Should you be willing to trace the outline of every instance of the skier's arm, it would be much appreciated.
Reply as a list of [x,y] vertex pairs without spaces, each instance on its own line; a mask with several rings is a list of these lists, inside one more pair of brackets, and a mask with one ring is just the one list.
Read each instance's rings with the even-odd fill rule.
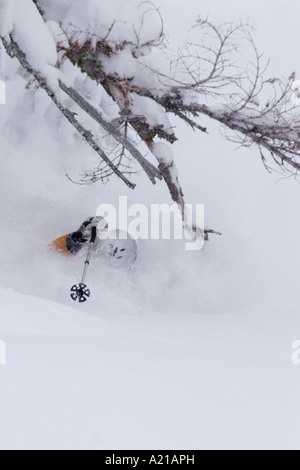
[[80,232],[73,232],[73,233],[63,236],[53,241],[49,248],[62,254],[66,256],[74,255],[78,253],[87,241]]
[[105,231],[108,227],[108,225],[104,218],[100,217],[91,217],[84,222],[80,227],[78,231],[69,234],[64,236],[57,239],[50,245],[50,249],[58,252],[66,256],[76,255],[82,248],[91,238],[91,231],[93,227],[97,227],[98,233]]
[[70,255],[67,248],[67,239],[69,235],[65,235],[53,241],[49,246],[49,248],[51,251],[55,251],[66,256]]

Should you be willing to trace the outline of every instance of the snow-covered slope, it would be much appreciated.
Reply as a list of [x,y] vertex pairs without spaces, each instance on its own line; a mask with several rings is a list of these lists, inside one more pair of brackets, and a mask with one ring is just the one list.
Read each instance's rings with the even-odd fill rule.
[[295,328],[300,329],[300,321],[296,310],[287,305],[284,318],[275,307],[261,306],[254,314],[252,309],[229,315],[169,314],[165,315],[144,311],[142,315],[130,314],[132,305],[122,302],[123,315],[116,311],[108,315],[106,303],[98,303],[99,315],[89,315],[53,302],[17,294],[11,290],[1,289],[1,334],[7,341],[7,367],[0,366],[1,399],[0,447],[6,449],[31,448],[143,449],[258,448],[298,448],[299,384],[299,368],[292,365],[290,344]]
[[[46,251],[48,244],[56,237],[77,228],[86,217],[95,214],[99,203],[117,203],[120,195],[127,195],[130,203],[169,203],[168,192],[161,183],[154,188],[142,175],[136,176],[137,190],[130,191],[114,180],[110,185],[76,186],[65,177],[66,172],[76,179],[96,158],[73,132],[41,90],[25,90],[26,81],[15,62],[1,53],[1,78],[7,82],[7,106],[0,105],[0,143],[1,147],[0,210],[0,341],[6,341],[7,365],[0,367],[0,448],[174,448],[299,448],[298,434],[300,369],[291,363],[292,342],[300,336],[299,297],[300,258],[299,183],[266,173],[256,152],[244,148],[233,152],[234,145],[220,138],[216,127],[208,121],[210,136],[195,134],[174,120],[179,139],[174,148],[181,181],[189,203],[205,203],[207,225],[223,232],[223,237],[212,239],[201,252],[187,253],[182,242],[140,241],[140,255],[136,269],[131,278],[93,259],[88,279],[93,296],[86,305],[74,305],[69,296],[70,287],[80,280],[85,253],[73,259],[63,259]],[[260,23],[259,44],[275,57],[276,73],[287,74],[300,67],[291,50],[290,45],[298,42],[298,29],[294,28],[300,6],[293,4],[293,16],[284,0],[266,1],[272,8],[272,22],[266,6],[255,0],[248,7],[235,0],[226,3],[226,12],[222,0],[202,0],[200,13],[221,20],[251,18]],[[178,37],[183,36],[183,22],[199,13],[199,1],[189,0],[173,8],[172,0],[161,0],[167,30]],[[191,173],[191,165],[198,158],[200,171]]]

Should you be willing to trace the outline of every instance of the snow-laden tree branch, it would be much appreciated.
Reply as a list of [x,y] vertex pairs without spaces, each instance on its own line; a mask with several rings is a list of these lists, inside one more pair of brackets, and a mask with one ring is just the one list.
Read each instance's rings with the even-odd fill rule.
[[162,179],[162,175],[151,163],[146,160],[135,146],[127,139],[122,136],[117,127],[106,121],[102,117],[99,111],[95,108],[89,103],[73,88],[66,85],[59,79],[59,85],[62,91],[63,91],[78,105],[90,116],[106,130],[110,136],[111,136],[120,144],[127,149],[134,158],[138,161],[153,184],[157,183],[156,182],[155,178]]
[[[102,36],[91,30],[83,30],[71,24],[60,23],[61,33],[58,37],[58,50],[63,54],[61,59],[68,58],[90,77],[100,83],[128,117],[136,116],[137,110],[147,106],[148,102],[141,99],[146,98],[164,109],[166,113],[171,113],[179,117],[193,128],[204,132],[208,131],[198,120],[203,114],[219,122],[234,132],[231,139],[245,146],[257,145],[267,168],[269,159],[262,151],[267,150],[276,163],[293,172],[300,170],[300,131],[299,108],[292,100],[292,87],[295,77],[293,73],[287,80],[276,78],[265,78],[268,64],[263,64],[263,57],[259,53],[253,40],[251,27],[243,24],[227,24],[217,27],[207,20],[198,19],[190,32],[192,37],[175,54],[168,51],[163,45],[163,28],[159,29],[160,35],[147,43],[147,47],[152,47],[160,59],[153,62],[151,53],[138,45],[142,42],[115,41],[111,33],[116,24],[112,24],[106,35]],[[148,117],[143,115],[131,125],[150,148],[155,136],[172,143],[177,139],[174,132],[160,124],[153,125]],[[121,71],[122,57],[131,54],[131,66]],[[157,54],[158,47],[161,54]]]
[[[33,6],[39,18],[39,29],[52,38],[47,50],[31,55],[33,40],[28,41],[29,32],[19,27],[21,20],[15,18],[10,28],[2,28],[3,43],[8,53],[16,55],[22,65],[38,82],[68,119],[104,162],[86,174],[83,182],[94,182],[114,173],[130,187],[135,187],[124,174],[130,170],[123,162],[124,158],[136,160],[153,183],[163,178],[173,199],[178,205],[184,222],[192,230],[190,215],[185,213],[185,201],[171,147],[178,138],[168,116],[174,115],[194,129],[207,135],[207,127],[202,121],[208,117],[220,123],[229,133],[230,139],[244,146],[257,146],[266,168],[271,166],[269,155],[281,168],[295,174],[300,170],[300,119],[299,108],[293,97],[294,73],[286,80],[267,76],[267,67],[253,40],[251,27],[246,24],[225,24],[218,27],[207,19],[198,18],[189,32],[185,44],[176,51],[169,50],[165,43],[163,18],[153,2],[137,0],[128,6],[118,0],[113,0],[115,9],[95,0],[86,0],[84,10],[81,1],[61,2],[52,0],[51,9],[47,0],[1,0],[12,15],[19,16],[11,8],[12,3],[23,8]],[[108,135],[112,138],[111,149],[106,151],[94,136],[86,129],[58,96],[54,89],[60,89],[82,113],[96,125],[103,139]],[[106,110],[97,97],[97,86],[111,102],[111,115],[107,117]],[[30,57],[39,65],[44,56],[48,68],[35,66]],[[158,169],[149,161],[149,157],[157,159]],[[94,86],[92,94],[85,90]]]
[[96,142],[91,132],[82,126],[75,116],[76,114],[62,104],[58,98],[48,85],[46,80],[35,70],[32,67],[29,63],[25,55],[21,50],[16,42],[15,42],[11,36],[9,44],[5,38],[1,37],[2,42],[8,54],[16,57],[27,72],[34,76],[35,80],[39,83],[40,87],[44,89],[48,95],[57,107],[63,114],[69,122],[79,133],[90,146],[109,167],[129,188],[134,189],[135,185],[129,181],[109,159]]

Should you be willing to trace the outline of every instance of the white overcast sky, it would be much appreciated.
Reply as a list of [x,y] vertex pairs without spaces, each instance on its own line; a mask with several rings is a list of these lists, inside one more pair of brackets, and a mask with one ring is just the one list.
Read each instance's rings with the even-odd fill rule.
[[161,7],[165,23],[166,31],[173,37],[184,37],[184,33],[187,29],[188,23],[193,17],[200,15],[205,18],[209,16],[213,22],[220,23],[234,21],[249,21],[256,29],[255,37],[258,50],[272,59],[270,69],[273,74],[286,76],[295,70],[300,79],[300,0],[190,0],[178,1],[170,0],[161,0],[157,2]]

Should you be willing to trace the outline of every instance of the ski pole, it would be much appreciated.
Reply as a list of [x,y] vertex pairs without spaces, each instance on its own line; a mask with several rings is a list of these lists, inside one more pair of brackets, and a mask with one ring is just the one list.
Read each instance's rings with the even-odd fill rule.
[[84,264],[84,269],[81,282],[79,285],[74,285],[71,289],[71,298],[75,301],[79,300],[79,304],[80,303],[86,302],[90,295],[90,289],[88,289],[86,284],[85,284],[87,273],[90,263],[91,256],[93,251],[97,235],[97,228],[93,227],[86,260]]

